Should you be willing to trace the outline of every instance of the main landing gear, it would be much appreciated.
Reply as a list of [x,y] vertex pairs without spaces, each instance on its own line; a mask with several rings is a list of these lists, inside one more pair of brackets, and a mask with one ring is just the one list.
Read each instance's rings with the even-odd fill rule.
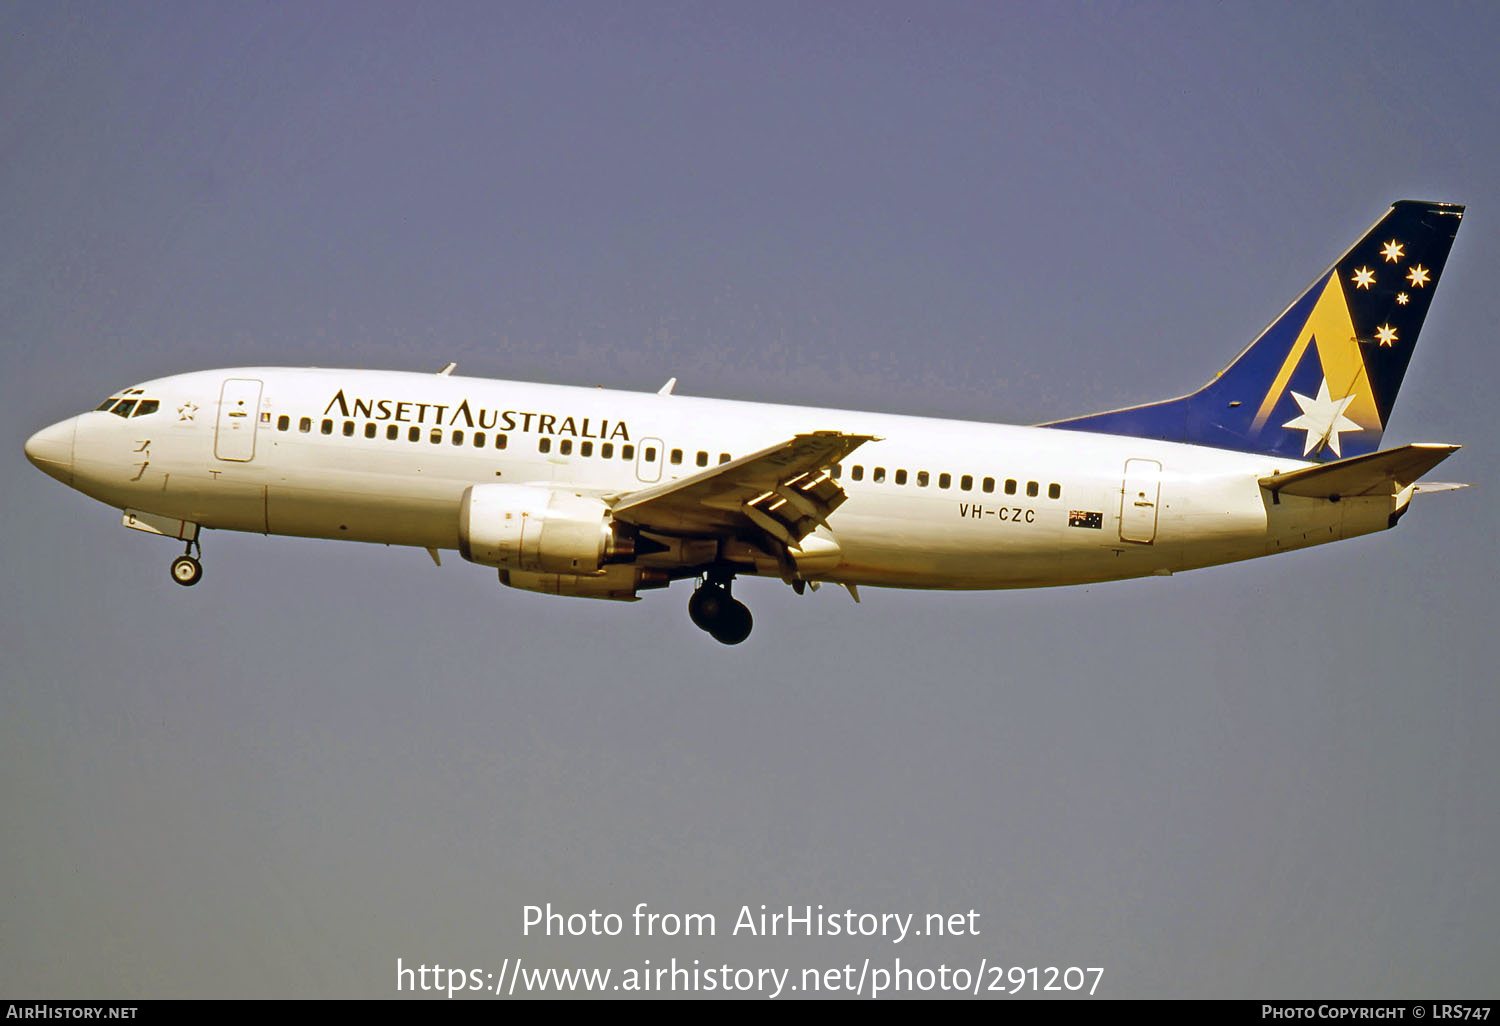
[[688,604],[688,611],[692,622],[722,644],[735,645],[744,641],[751,633],[753,621],[750,611],[744,604],[732,598],[730,591],[733,575],[710,574],[695,590]]
[[[201,578],[203,572],[201,562],[192,555],[195,541],[188,541],[185,553],[177,557],[172,561],[170,571],[173,580],[180,585],[189,586],[196,584]],[[201,543],[197,549],[201,556]]]

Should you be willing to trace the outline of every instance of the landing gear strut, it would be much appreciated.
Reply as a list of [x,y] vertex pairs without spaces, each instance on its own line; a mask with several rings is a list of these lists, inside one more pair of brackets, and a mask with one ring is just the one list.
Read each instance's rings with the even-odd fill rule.
[[688,611],[693,623],[723,644],[734,645],[741,643],[750,635],[753,625],[753,619],[748,608],[730,595],[732,576],[711,574],[695,590],[689,602]]
[[[189,586],[196,584],[201,578],[203,573],[201,562],[192,555],[195,541],[189,540],[184,554],[177,557],[172,561],[170,571],[173,580],[180,585]],[[197,549],[201,556],[201,543]]]

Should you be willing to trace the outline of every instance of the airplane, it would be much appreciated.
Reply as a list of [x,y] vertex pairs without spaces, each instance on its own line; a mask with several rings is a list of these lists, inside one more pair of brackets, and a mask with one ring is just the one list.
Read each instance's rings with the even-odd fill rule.
[[194,372],[147,381],[115,392],[96,408],[44,428],[25,442],[26,457],[47,475],[122,512],[124,526],[187,543],[170,574],[182,586],[201,580],[202,531],[216,529],[420,547],[440,566],[442,549],[492,569],[511,588],[557,595],[628,601],[686,578],[696,582],[687,608],[692,622],[722,644],[737,645],[750,635],[754,618],[731,593],[737,575],[778,577],[800,594],[823,583],[841,585],[859,602],[859,588],[1000,589],[1072,585],[1174,573],[1331,542],[1394,527],[1416,493],[1464,487],[1418,481],[1460,446],[1428,443],[1378,448],[1465,208],[1456,204],[1398,201],[1210,382],[1186,396],[1033,426],[1015,426],[675,395],[675,377],[654,394],[454,376],[451,362],[436,374],[374,370],[252,367]]

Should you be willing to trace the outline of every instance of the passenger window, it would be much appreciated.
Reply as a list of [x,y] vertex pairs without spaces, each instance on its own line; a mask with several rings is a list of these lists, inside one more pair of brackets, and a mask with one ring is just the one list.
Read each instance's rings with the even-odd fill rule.
[[600,452],[601,457],[607,459],[613,457],[613,443],[601,443]]
[[321,421],[320,430],[323,435],[331,435],[333,432],[333,420],[325,418]]
[[373,422],[367,422],[364,430],[365,437],[371,439],[375,438],[378,430],[377,425]]
[[342,434],[347,437],[353,436],[355,432],[355,425],[353,421],[346,421],[343,423],[342,430]]
[[281,415],[277,421],[277,429],[280,431],[287,431],[290,427],[290,418],[286,415]]
[[464,440],[464,432],[461,430],[455,430],[452,434],[452,444],[455,446],[459,446],[463,444]]
[[993,493],[995,486],[995,480],[991,477],[985,477],[982,482],[982,490],[986,493]]
[[386,435],[387,440],[397,440],[399,436],[399,427],[395,423],[387,426]]
[[963,475],[960,480],[960,486],[961,490],[968,491],[972,490],[973,484],[973,479],[972,475]]
[[415,443],[420,441],[421,433],[420,428],[414,426],[409,428],[408,435],[409,442]]
[[629,444],[626,444],[621,446],[621,458],[628,461],[634,459],[635,449],[633,445]]
[[1037,481],[1030,481],[1027,485],[1026,494],[1030,497],[1036,497],[1039,493],[1039,486]]
[[433,427],[430,432],[429,440],[432,445],[441,444],[443,437],[443,432],[441,428]]
[[572,439],[564,439],[560,441],[559,451],[561,455],[570,455],[572,450]]
[[495,436],[495,447],[501,450],[506,449],[508,444],[508,435],[501,433]]
[[885,468],[881,467],[877,467],[873,469],[872,480],[875,483],[880,483],[885,481]]
[[699,467],[707,467],[709,457],[707,451],[698,451],[696,459],[696,465]]
[[1017,488],[1017,482],[1013,479],[1007,479],[1005,483],[1004,492],[1008,495],[1012,495],[1016,494]]
[[1060,485],[1056,483],[1049,484],[1048,495],[1049,499],[1059,499],[1061,492]]
[[835,478],[841,477],[842,469],[840,464],[834,463],[829,470],[831,478]]
[[730,462],[731,458],[730,454],[726,453],[720,453],[718,463],[722,464]]
[[538,440],[538,451],[542,453],[546,453],[550,452],[551,446],[551,438],[543,437]]
[[683,455],[682,450],[678,449],[671,450],[670,459],[671,464],[675,465],[679,465],[682,463]]
[[653,447],[647,447],[644,451],[643,457],[646,462],[654,462],[657,458],[656,453],[656,449]]
[[580,455],[584,457],[588,457],[592,455],[593,449],[593,443],[590,441],[585,441],[580,443]]
[[854,465],[851,471],[851,478],[855,481],[861,481],[863,478],[863,469],[862,465]]
[[942,489],[948,489],[951,485],[951,475],[948,473],[940,473],[938,481],[938,486]]
[[903,469],[898,469],[895,473],[895,483],[898,485],[905,485],[907,482],[907,471]]
[[159,408],[159,400],[149,399],[151,400],[142,400],[132,416],[138,417],[146,416],[156,412]]
[[123,418],[128,418],[138,401],[133,399],[123,401],[111,411],[113,413]]
[[922,470],[917,473],[917,485],[924,488],[929,486],[930,480],[929,472]]
[[472,445],[477,448],[481,448],[485,447],[487,439],[485,432],[474,432]]

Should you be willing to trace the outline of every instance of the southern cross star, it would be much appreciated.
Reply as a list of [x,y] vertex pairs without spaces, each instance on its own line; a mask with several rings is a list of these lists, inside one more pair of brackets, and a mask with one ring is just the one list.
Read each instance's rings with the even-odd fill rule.
[[1356,395],[1352,394],[1335,400],[1331,397],[1326,376],[1322,381],[1316,398],[1310,398],[1294,391],[1290,394],[1301,409],[1301,415],[1283,424],[1284,428],[1299,429],[1307,432],[1304,449],[1304,457],[1326,442],[1336,457],[1341,455],[1340,432],[1362,430],[1359,424],[1342,415],[1344,410],[1354,401]]
[[1423,287],[1429,282],[1429,272],[1419,264],[1409,270],[1408,277],[1413,287]]
[[1382,255],[1387,262],[1397,262],[1403,254],[1404,250],[1404,246],[1393,239],[1385,244],[1381,251]]
[[1391,326],[1387,324],[1376,329],[1375,334],[1379,340],[1380,346],[1385,347],[1392,346],[1397,339],[1397,330]]
[[1369,289],[1375,279],[1374,272],[1365,266],[1356,270],[1351,280],[1358,288]]

